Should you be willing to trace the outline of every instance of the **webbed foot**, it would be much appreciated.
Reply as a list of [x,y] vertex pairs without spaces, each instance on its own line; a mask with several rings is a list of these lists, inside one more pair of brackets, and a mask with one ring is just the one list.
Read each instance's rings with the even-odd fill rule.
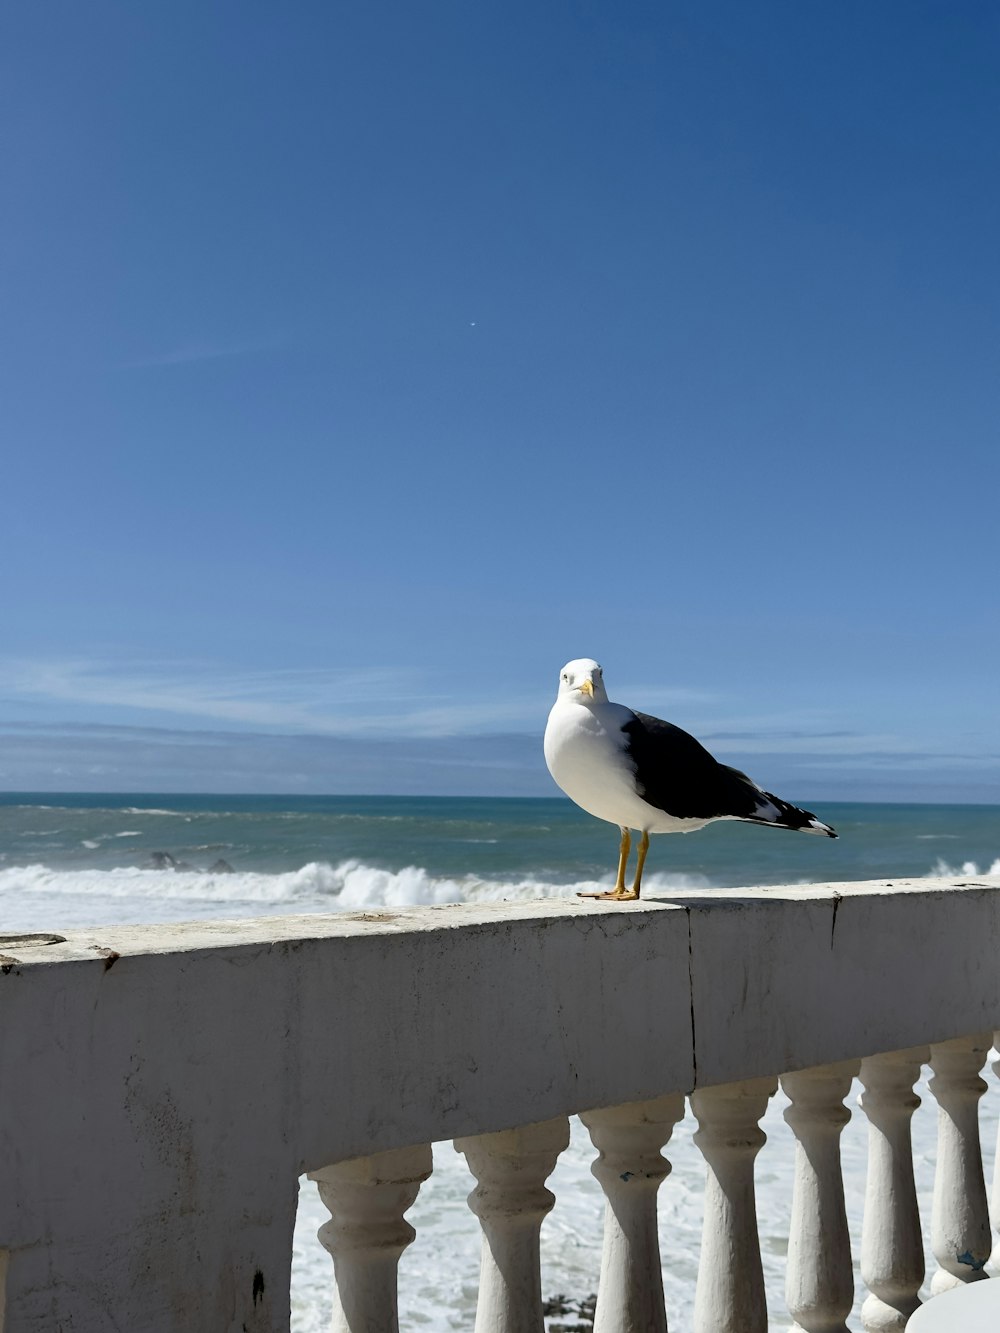
[[616,901],[631,901],[640,899],[640,894],[636,889],[623,888],[602,892],[578,892],[577,896],[601,900]]

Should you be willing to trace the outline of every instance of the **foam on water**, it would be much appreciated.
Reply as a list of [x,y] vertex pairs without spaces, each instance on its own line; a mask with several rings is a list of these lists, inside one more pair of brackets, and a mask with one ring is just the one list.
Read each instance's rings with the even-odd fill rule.
[[[106,870],[91,869],[65,870],[37,864],[0,870],[0,901],[7,895],[39,895],[57,900],[63,896],[147,900],[177,899],[204,903],[287,904],[291,911],[312,904],[326,910],[352,910],[373,906],[394,907],[461,902],[519,900],[553,896],[570,897],[580,892],[605,890],[612,879],[559,882],[537,878],[495,879],[469,876],[449,878],[431,875],[425,868],[411,865],[394,872],[349,858],[336,864],[312,861],[291,872],[217,872],[196,870],[123,867]],[[704,875],[656,874],[645,878],[651,893],[706,891],[714,886]]]
[[168,809],[140,807],[127,806],[122,808],[121,813],[136,815],[151,816],[164,816],[179,817],[187,819],[190,817],[184,812]]
[[[0,903],[27,898],[51,900],[54,920],[58,915],[58,900],[68,898],[92,901],[129,899],[143,905],[142,918],[154,920],[156,903],[172,902],[171,918],[184,903],[201,908],[242,904],[252,913],[254,909],[301,911],[349,911],[378,906],[395,907],[463,902],[483,902],[571,896],[608,889],[612,878],[563,880],[529,876],[516,877],[436,876],[417,864],[392,871],[352,858],[337,862],[311,861],[292,871],[254,872],[129,867],[66,870],[39,863],[0,869]],[[644,882],[649,895],[708,892],[719,886],[705,875],[653,873]],[[1000,857],[987,866],[971,860],[953,864],[939,858],[926,875],[936,877],[1000,878]],[[92,849],[99,844],[87,839],[83,845]]]
[[[0,920],[6,929],[41,930],[99,926],[124,922],[160,922],[181,920],[358,911],[372,908],[564,898],[610,889],[613,877],[575,878],[557,875],[438,875],[414,863],[395,870],[377,866],[355,857],[333,862],[314,859],[291,871],[232,871],[140,866],[68,869],[39,862],[11,866],[0,856]],[[643,885],[649,897],[705,893],[725,886],[723,881],[698,873],[655,873],[646,875]],[[963,877],[980,880],[1000,878],[1000,859],[948,863],[941,859],[925,871],[926,876]],[[807,880],[787,878],[786,883],[808,884]],[[95,840],[86,840],[85,847],[96,847]]]
[[930,874],[936,877],[953,877],[957,875],[982,878],[1000,876],[1000,858],[994,859],[989,868],[980,870],[976,862],[969,860],[965,861],[959,866],[949,864],[943,858],[939,858]]

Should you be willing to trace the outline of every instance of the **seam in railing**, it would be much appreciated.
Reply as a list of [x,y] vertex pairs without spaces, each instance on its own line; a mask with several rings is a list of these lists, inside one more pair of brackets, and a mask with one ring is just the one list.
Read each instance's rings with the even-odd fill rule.
[[690,1013],[692,1064],[692,1089],[698,1086],[697,1050],[696,1037],[695,1006],[693,971],[692,907],[688,904],[685,908],[687,918],[688,938],[688,958]]
[[834,941],[838,912],[843,900],[843,895],[834,890],[833,899],[833,909],[831,925],[831,933],[830,946],[832,951],[834,945]]

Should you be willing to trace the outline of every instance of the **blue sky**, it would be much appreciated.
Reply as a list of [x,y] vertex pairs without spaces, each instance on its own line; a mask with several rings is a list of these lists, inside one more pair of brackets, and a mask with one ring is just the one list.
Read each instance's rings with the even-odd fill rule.
[[670,717],[789,797],[1000,799],[998,449],[1000,14],[991,3],[484,3],[55,3],[8,5],[0,49],[6,148],[0,401],[5,483],[0,494],[0,788],[145,789],[551,791],[537,747],[559,666],[579,654],[602,659],[613,697]]

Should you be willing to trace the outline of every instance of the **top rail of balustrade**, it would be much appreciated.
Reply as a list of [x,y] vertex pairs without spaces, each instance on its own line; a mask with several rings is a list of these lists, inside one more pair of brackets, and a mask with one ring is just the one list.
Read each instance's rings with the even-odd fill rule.
[[[303,1169],[382,1148],[504,1128],[569,1112],[928,1043],[1000,1025],[1000,883],[970,877],[764,888],[663,896],[621,906],[577,900],[455,905],[344,914],[71,930],[62,943],[0,945],[0,1059],[19,1085],[104,1098],[132,1062],[135,1082],[154,1078],[161,1096],[176,1099],[206,1075],[223,1101],[269,1084],[282,1090],[275,1126],[298,1146]],[[38,1120],[25,1103],[26,1129]]]

